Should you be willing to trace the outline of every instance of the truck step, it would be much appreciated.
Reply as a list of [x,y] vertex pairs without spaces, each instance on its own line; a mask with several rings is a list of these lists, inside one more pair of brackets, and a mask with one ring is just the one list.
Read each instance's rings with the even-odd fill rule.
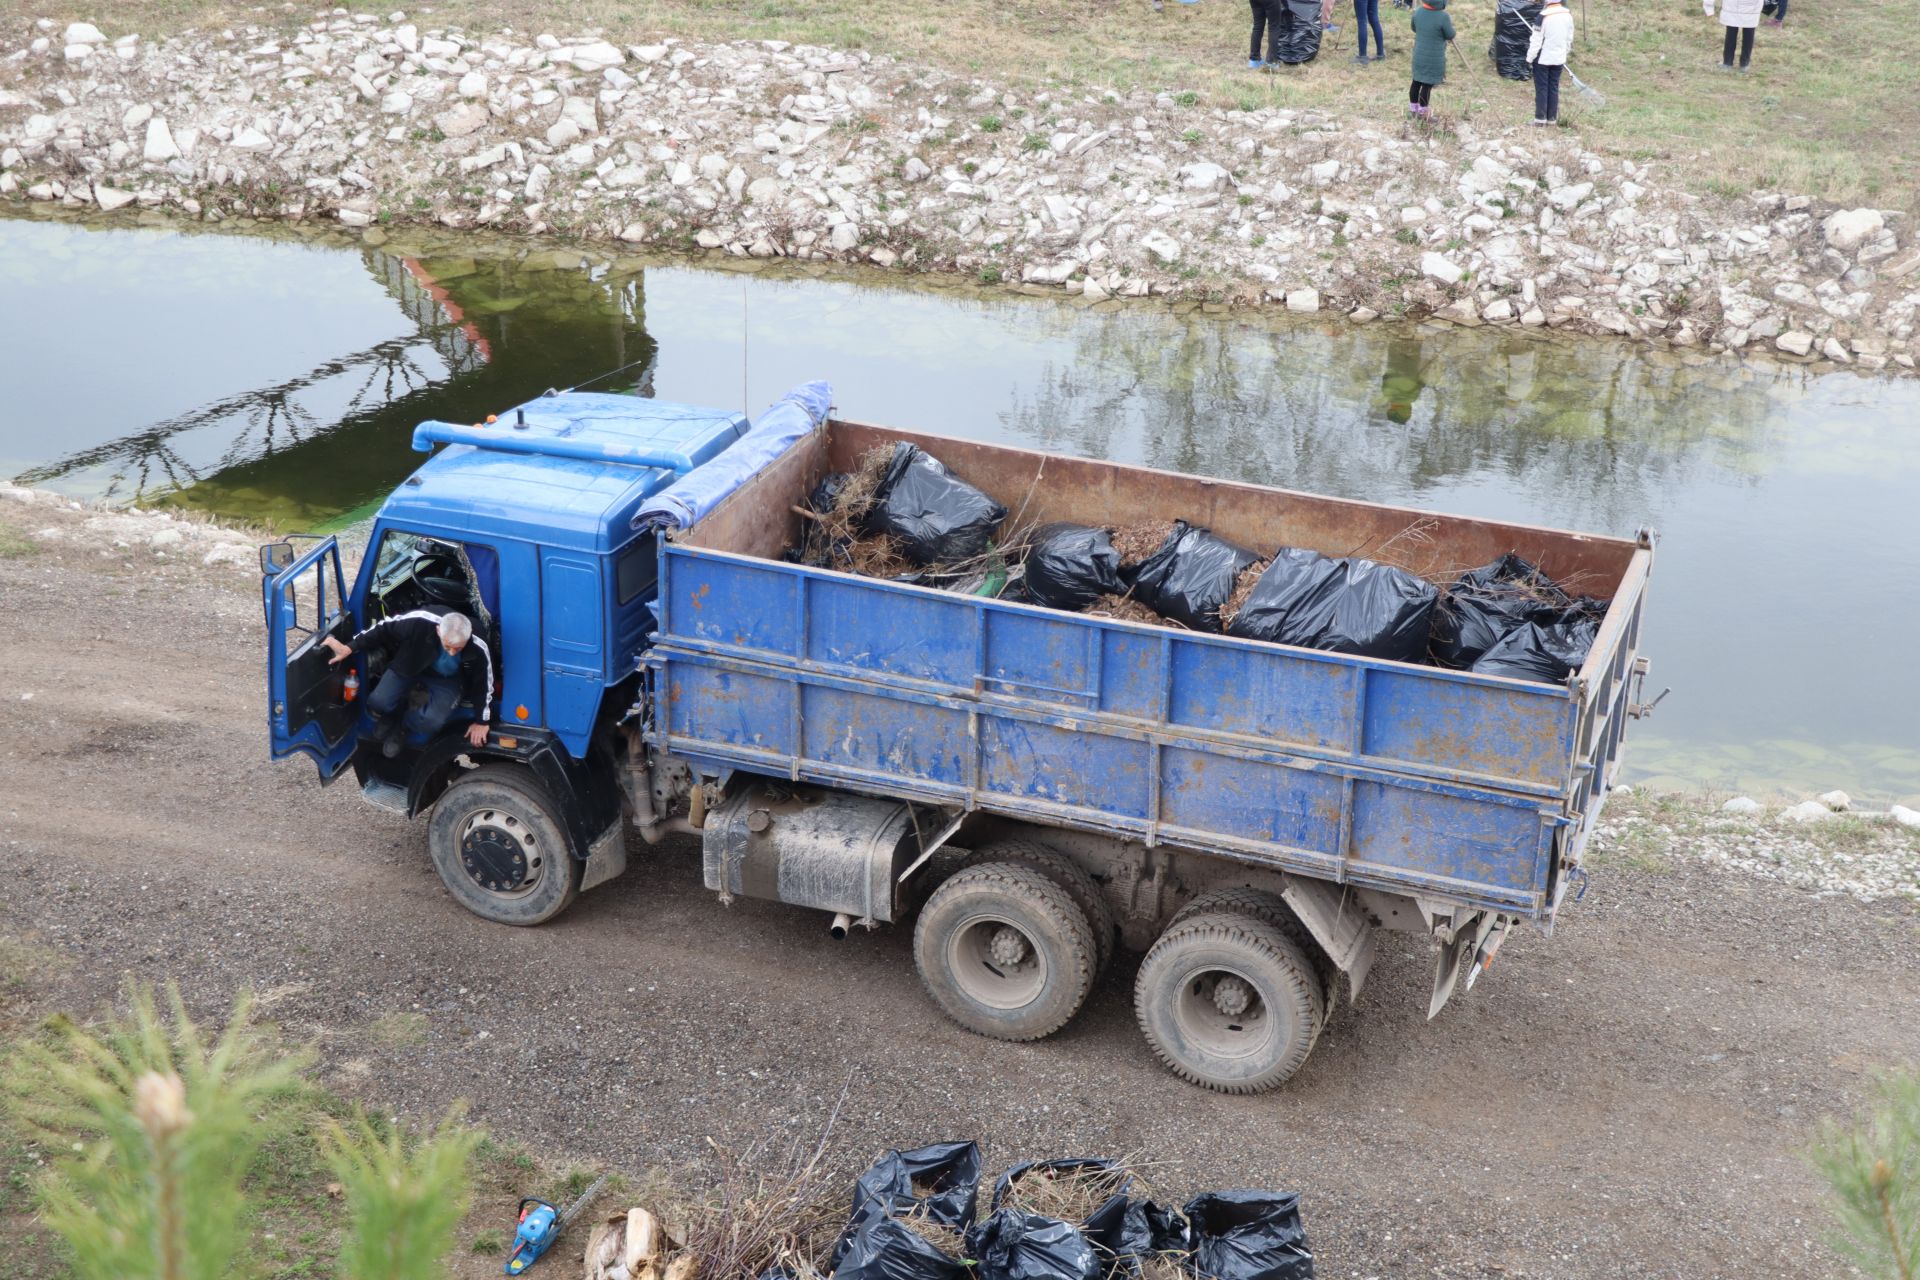
[[408,796],[407,789],[397,784],[369,777],[362,785],[361,791],[364,799],[375,806],[404,815],[408,812]]

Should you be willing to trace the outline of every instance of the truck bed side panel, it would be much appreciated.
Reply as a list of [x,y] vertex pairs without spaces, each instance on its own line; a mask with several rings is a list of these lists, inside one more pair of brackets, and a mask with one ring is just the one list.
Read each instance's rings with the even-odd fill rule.
[[1561,784],[1540,761],[1540,742],[1568,742],[1574,709],[1568,691],[1450,674],[1038,610],[674,545],[664,553],[663,628],[654,650],[665,748],[719,772],[737,768],[1193,847],[1339,880],[1440,893],[1528,914],[1542,909]]

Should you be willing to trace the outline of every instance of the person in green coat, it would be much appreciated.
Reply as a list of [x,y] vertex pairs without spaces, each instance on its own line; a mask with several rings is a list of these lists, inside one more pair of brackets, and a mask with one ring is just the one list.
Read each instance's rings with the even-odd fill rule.
[[1447,44],[1455,38],[1455,30],[1450,17],[1446,12],[1447,0],[1417,0],[1410,23],[1415,37],[1412,62],[1412,81],[1409,94],[1409,113],[1421,117],[1430,117],[1430,95],[1433,87],[1444,81]]

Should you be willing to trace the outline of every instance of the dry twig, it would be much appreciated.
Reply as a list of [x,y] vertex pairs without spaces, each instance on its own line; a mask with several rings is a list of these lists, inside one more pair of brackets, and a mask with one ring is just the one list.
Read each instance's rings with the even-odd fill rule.
[[719,1158],[719,1175],[705,1201],[691,1210],[683,1255],[692,1257],[701,1280],[752,1280],[772,1266],[784,1264],[797,1271],[819,1273],[821,1261],[838,1233],[844,1208],[837,1170],[827,1158],[829,1139],[846,1101],[853,1077],[851,1073],[816,1140],[797,1139],[783,1151],[768,1138],[736,1152],[709,1141]]

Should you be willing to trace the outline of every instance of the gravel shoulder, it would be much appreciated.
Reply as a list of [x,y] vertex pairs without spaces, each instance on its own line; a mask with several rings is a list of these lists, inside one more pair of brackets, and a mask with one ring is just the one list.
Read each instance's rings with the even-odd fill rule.
[[[262,992],[271,1017],[319,1047],[326,1084],[399,1115],[434,1118],[459,1096],[502,1137],[556,1157],[697,1178],[711,1140],[737,1147],[770,1133],[812,1134],[851,1077],[838,1151],[850,1170],[884,1147],[963,1135],[982,1139],[995,1169],[1027,1155],[1148,1152],[1175,1193],[1224,1184],[1297,1188],[1325,1276],[1799,1277],[1830,1272],[1817,1186],[1801,1154],[1819,1117],[1852,1108],[1876,1070],[1920,1059],[1912,996],[1920,971],[1920,917],[1912,897],[1808,891],[1745,867],[1717,820],[1637,798],[1614,814],[1588,890],[1550,939],[1518,935],[1487,980],[1430,1024],[1422,1017],[1431,959],[1410,940],[1390,936],[1358,1007],[1341,1010],[1303,1074],[1277,1095],[1230,1099],[1183,1086],[1159,1069],[1131,1022],[1132,958],[1118,959],[1084,1013],[1060,1035],[1032,1046],[989,1043],[947,1024],[919,991],[904,930],[831,941],[814,914],[758,902],[723,908],[701,888],[694,846],[634,847],[629,873],[537,931],[490,928],[455,907],[430,870],[419,827],[366,807],[348,787],[319,788],[308,768],[265,759],[258,593],[252,572],[180,542],[117,538],[62,502],[0,500],[13,549],[0,556],[0,846],[7,864],[1,955],[37,956],[11,1017],[100,1007],[126,977],[180,980],[195,1011],[216,1016],[243,985]],[[154,532],[175,528],[161,516],[132,516]]]

